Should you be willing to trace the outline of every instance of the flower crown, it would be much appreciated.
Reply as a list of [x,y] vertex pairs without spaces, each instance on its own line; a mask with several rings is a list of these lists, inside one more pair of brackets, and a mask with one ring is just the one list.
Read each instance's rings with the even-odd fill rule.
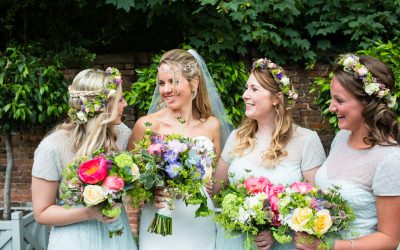
[[83,124],[87,122],[89,118],[91,118],[103,112],[107,102],[110,98],[115,97],[117,92],[117,86],[123,83],[119,70],[115,68],[108,67],[105,71],[105,75],[108,77],[107,81],[102,89],[94,91],[83,91],[75,90],[71,84],[68,89],[71,98],[75,98],[77,97],[81,100],[81,104],[79,108],[75,108],[69,107],[68,115],[72,121],[78,124]]
[[274,63],[270,60],[265,58],[261,58],[259,59],[253,63],[253,70],[256,69],[267,69],[272,74],[282,93],[287,97],[288,101],[288,106],[290,107],[294,105],[295,100],[297,100],[298,96],[297,92],[294,88],[292,83],[291,83],[290,79],[284,72],[283,68],[282,68]]
[[385,98],[387,101],[390,108],[394,107],[396,103],[396,97],[390,95],[390,89],[386,88],[385,84],[379,82],[379,80],[370,72],[366,66],[359,62],[359,57],[353,54],[346,54],[340,56],[336,64],[343,66],[343,70],[348,73],[352,74],[356,80],[361,80],[364,85],[363,87],[365,92],[369,95],[374,95],[380,99]]

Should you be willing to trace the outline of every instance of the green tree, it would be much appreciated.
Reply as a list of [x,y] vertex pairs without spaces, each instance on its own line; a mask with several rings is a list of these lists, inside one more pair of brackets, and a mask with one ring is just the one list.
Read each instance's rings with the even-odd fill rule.
[[14,47],[8,47],[3,55],[0,54],[0,133],[4,136],[7,156],[7,164],[5,176],[4,197],[4,208],[3,219],[10,219],[10,200],[11,178],[14,161],[13,149],[11,137],[11,132],[18,132],[30,127],[41,124],[47,125],[61,117],[67,109],[67,93],[63,74],[53,65],[44,65],[39,58],[35,57],[29,54],[30,47],[12,46]]
[[372,45],[378,39],[385,41],[389,40],[400,34],[400,2],[391,0],[376,1],[372,0],[359,1],[337,0],[328,1],[322,0],[223,0],[200,0],[196,1],[162,0],[106,0],[106,1],[131,12],[136,12],[140,11],[147,14],[147,25],[151,26],[157,19],[168,20],[177,20],[176,28],[182,32],[183,43],[189,44],[199,50],[206,50],[213,54],[221,54],[238,53],[244,55],[248,54],[255,50],[266,55],[278,63],[304,61],[311,64],[317,60],[318,56],[335,54],[347,51],[354,51],[367,48]]

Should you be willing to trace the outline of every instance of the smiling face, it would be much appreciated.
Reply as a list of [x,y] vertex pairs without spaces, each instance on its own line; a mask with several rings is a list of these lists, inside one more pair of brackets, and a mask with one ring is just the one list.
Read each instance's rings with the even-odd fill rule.
[[193,86],[184,76],[183,78],[181,71],[177,70],[173,71],[169,65],[165,64],[161,64],[159,68],[158,75],[158,89],[161,97],[169,109],[178,110],[187,105],[191,105],[193,97],[193,93],[196,89],[197,86]]
[[363,128],[364,124],[364,119],[362,115],[362,111],[364,110],[364,105],[353,95],[342,86],[334,75],[330,86],[330,90],[332,98],[331,103],[329,107],[329,111],[336,113],[338,120],[338,125],[340,129],[350,130],[353,132],[359,131]]
[[245,115],[249,118],[256,120],[265,119],[270,117],[271,119],[275,114],[274,106],[277,102],[277,98],[268,90],[262,87],[255,77],[253,73],[250,75],[246,85],[248,86],[242,96],[246,106],[246,110]]

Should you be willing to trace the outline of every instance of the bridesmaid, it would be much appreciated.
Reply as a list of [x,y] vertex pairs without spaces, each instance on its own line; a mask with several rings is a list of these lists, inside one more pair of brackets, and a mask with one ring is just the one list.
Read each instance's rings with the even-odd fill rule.
[[[107,152],[126,150],[127,144],[127,139],[130,135],[130,129],[121,122],[122,113],[127,104],[122,95],[121,78],[117,69],[108,68],[106,72],[99,70],[87,69],[78,73],[69,89],[69,119],[59,126],[42,140],[35,152],[32,173],[32,201],[35,218],[39,223],[52,226],[49,241],[48,249],[80,249],[85,250],[98,249],[102,250],[137,249],[125,211],[120,214],[124,225],[123,235],[109,239],[108,234],[108,224],[116,220],[102,215],[97,206],[87,207],[77,207],[66,209],[60,205],[58,190],[59,184],[62,178],[62,169],[75,158],[90,155],[97,150],[103,149]],[[82,105],[88,108],[82,110]]]
[[[395,99],[390,95],[394,88],[395,79],[391,71],[384,63],[377,59],[369,56],[358,56],[353,54],[341,55],[334,68],[334,73],[330,88],[332,99],[329,110],[337,115],[340,130],[332,143],[330,154],[326,161],[316,175],[316,183],[323,188],[334,184],[342,187],[341,192],[344,197],[353,207],[356,217],[353,225],[354,232],[342,235],[345,240],[337,240],[330,242],[331,249],[395,249],[400,241],[400,177],[400,141],[399,126],[396,114],[390,110],[391,105],[396,105]],[[320,242],[316,239],[313,244],[300,243],[302,234],[296,234],[296,249],[315,249]]]
[[[320,140],[316,132],[301,127],[294,124],[290,113],[290,107],[297,97],[292,84],[282,68],[267,59],[259,59],[253,65],[247,84],[247,88],[242,96],[246,106],[245,118],[241,125],[231,133],[224,148],[215,173],[216,182],[214,186],[214,192],[218,192],[225,186],[220,184],[234,183],[250,175],[267,177],[274,184],[290,184],[303,178],[313,184],[316,171],[325,159],[325,154]],[[222,230],[218,230],[216,250],[235,250],[243,249],[244,237],[227,239],[224,236]],[[271,231],[263,231],[256,238],[256,244],[259,249],[294,249],[292,244],[279,245],[273,241]]]

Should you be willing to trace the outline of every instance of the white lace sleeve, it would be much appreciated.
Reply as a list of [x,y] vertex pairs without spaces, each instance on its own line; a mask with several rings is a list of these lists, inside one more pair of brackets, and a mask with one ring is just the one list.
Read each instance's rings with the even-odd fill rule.
[[325,159],[325,152],[323,148],[322,144],[318,135],[315,131],[311,131],[305,142],[305,145],[302,152],[301,167],[302,171],[306,171],[311,169],[317,167],[321,166]]
[[400,148],[396,148],[399,149],[383,158],[381,162],[378,163],[372,185],[373,193],[378,196],[400,196]]
[[233,130],[226,141],[224,148],[221,154],[221,157],[226,163],[231,164],[231,163],[233,159],[233,153],[236,146],[236,130]]

